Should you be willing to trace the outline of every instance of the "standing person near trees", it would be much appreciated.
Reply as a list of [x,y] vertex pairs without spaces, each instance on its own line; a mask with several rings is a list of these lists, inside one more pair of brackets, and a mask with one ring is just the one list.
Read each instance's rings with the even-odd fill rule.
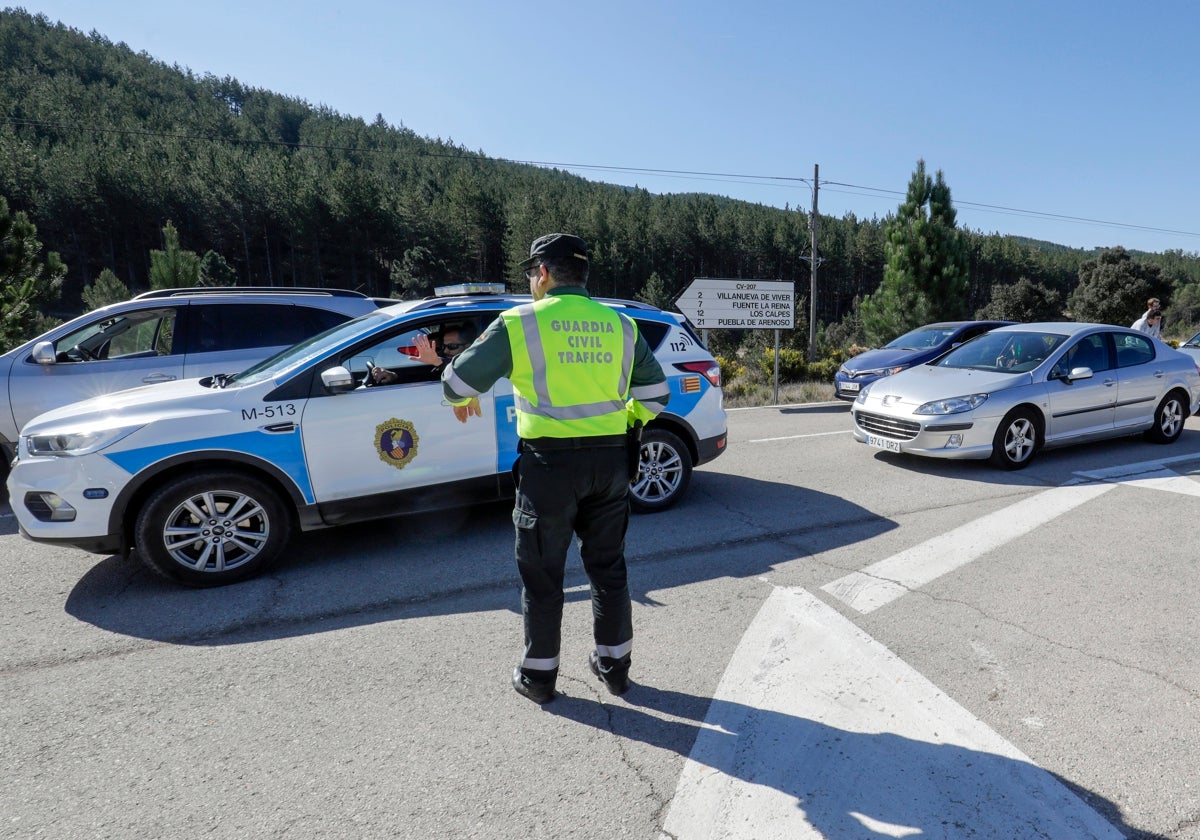
[[504,376],[513,382],[518,431],[517,492],[513,515],[516,534],[516,559],[523,586],[524,655],[512,675],[512,686],[521,695],[540,704],[554,700],[558,672],[566,554],[573,535],[578,537],[583,565],[590,582],[595,648],[589,655],[589,667],[613,695],[628,691],[632,641],[631,605],[624,550],[629,513],[629,484],[640,446],[629,432],[661,412],[671,396],[663,371],[632,320],[590,298],[586,289],[589,265],[586,242],[576,236],[558,233],[535,239],[523,264],[534,301],[504,311],[470,348],[455,359],[442,375],[444,394],[461,423],[480,413],[477,397]]
[[1161,312],[1156,309],[1149,309],[1147,313],[1140,318],[1131,325],[1131,329],[1138,330],[1155,338],[1160,338],[1161,324]]
[[1147,300],[1147,311],[1130,327],[1139,330],[1156,338],[1161,338],[1161,303],[1158,298],[1154,297]]

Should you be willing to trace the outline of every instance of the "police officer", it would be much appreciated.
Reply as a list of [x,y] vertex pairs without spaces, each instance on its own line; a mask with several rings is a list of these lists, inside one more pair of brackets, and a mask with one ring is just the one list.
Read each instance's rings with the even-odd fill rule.
[[578,537],[582,561],[591,585],[595,649],[589,655],[589,667],[614,695],[628,690],[632,640],[631,605],[623,550],[629,515],[630,458],[628,428],[656,416],[668,403],[669,391],[662,369],[632,320],[590,299],[586,289],[589,266],[586,243],[578,237],[557,232],[535,239],[523,265],[534,301],[507,310],[443,372],[444,394],[461,423],[480,411],[477,397],[504,376],[512,381],[520,443],[516,472],[518,483],[513,519],[516,533],[516,559],[523,586],[524,656],[511,677],[514,690],[540,705],[554,699],[559,663],[565,559],[573,533]]

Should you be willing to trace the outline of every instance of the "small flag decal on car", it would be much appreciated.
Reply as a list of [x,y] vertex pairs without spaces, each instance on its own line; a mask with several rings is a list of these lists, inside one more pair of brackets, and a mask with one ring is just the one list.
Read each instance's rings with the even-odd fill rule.
[[698,393],[701,391],[701,385],[700,378],[695,376],[686,376],[681,379],[681,392],[685,394]]

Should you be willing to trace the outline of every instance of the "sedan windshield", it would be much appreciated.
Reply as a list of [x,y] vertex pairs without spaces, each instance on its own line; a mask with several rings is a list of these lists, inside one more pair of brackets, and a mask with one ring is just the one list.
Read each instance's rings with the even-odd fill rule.
[[897,338],[885,345],[884,349],[895,349],[918,350],[938,347],[951,339],[955,332],[955,328],[934,328],[924,327],[912,331]]
[[1039,366],[1056,349],[1065,341],[1066,335],[1038,332],[1017,332],[999,331],[986,334],[951,351],[934,364],[940,367],[958,368],[1017,373],[1028,372]]

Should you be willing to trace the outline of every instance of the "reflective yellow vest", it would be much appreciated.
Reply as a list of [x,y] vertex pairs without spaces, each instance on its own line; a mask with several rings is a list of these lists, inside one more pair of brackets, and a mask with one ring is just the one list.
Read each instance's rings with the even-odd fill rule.
[[512,381],[517,417],[517,431],[520,438],[555,437],[583,437],[624,434],[628,424],[626,405],[637,337],[636,325],[629,319],[581,294],[550,295],[541,300],[502,312],[512,355]]

